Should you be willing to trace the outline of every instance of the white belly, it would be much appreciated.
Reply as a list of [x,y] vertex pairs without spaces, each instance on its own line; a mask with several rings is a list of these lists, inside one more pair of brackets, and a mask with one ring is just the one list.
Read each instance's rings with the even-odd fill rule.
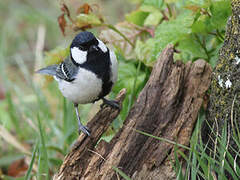
[[75,103],[82,104],[90,103],[97,99],[99,97],[98,96],[102,90],[102,80],[98,78],[97,77],[95,74],[89,71],[82,68],[80,68],[75,80],[71,82],[69,82],[62,80],[58,80],[59,88],[63,95],[65,97],[71,101]]

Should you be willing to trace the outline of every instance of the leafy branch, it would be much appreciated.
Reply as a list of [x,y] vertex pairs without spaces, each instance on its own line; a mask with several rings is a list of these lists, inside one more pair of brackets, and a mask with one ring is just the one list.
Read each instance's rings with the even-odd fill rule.
[[206,47],[206,43],[203,39],[203,42],[202,42],[197,34],[194,34],[195,37],[197,41],[200,45],[204,51],[207,56],[207,62],[209,62],[211,57],[210,56]]

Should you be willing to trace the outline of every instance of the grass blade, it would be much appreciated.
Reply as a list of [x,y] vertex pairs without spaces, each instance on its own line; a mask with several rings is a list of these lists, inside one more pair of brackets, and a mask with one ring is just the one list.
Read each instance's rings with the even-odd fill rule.
[[24,179],[26,180],[30,180],[31,178],[31,174],[34,162],[36,157],[36,153],[38,148],[38,141],[37,141],[35,146],[34,149],[32,156],[32,158],[27,172]]
[[139,130],[135,129],[135,131],[143,135],[151,137],[159,140],[162,141],[175,145],[182,148],[190,151],[191,149],[188,147],[183,145],[167,139],[165,138],[163,138],[156,136],[153,135]]
[[38,124],[40,136],[39,139],[40,137],[40,142],[38,150],[39,154],[38,167],[38,179],[40,180],[44,180],[49,179],[49,175],[48,158],[47,149],[45,143],[44,134],[44,130],[43,132],[42,127],[39,116],[38,117]]
[[7,93],[7,94],[6,98],[7,96],[8,108],[9,114],[12,122],[15,128],[17,134],[19,135],[22,131],[21,132],[19,122],[18,116],[16,110],[16,109],[12,100],[11,94],[9,93]]
[[114,166],[111,167],[122,177],[126,180],[131,180],[131,178],[129,177],[122,171],[116,167]]

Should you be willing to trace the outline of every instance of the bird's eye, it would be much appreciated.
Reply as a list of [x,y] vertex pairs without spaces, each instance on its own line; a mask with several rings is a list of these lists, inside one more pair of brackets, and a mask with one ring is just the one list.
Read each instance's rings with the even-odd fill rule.
[[80,50],[84,50],[84,47],[81,45],[80,45],[78,47]]

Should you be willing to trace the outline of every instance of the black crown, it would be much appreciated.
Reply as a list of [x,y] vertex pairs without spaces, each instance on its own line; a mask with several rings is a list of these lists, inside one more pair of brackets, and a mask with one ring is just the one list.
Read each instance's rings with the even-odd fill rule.
[[72,42],[72,45],[83,44],[87,43],[88,42],[93,40],[94,38],[95,40],[95,37],[92,33],[87,31],[83,31],[83,32],[78,33],[75,37]]

